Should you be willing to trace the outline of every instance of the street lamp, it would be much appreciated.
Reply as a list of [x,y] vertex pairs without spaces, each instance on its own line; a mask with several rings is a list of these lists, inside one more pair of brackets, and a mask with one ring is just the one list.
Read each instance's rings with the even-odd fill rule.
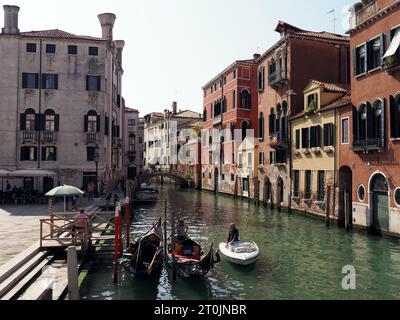
[[97,198],[99,196],[98,191],[98,165],[100,158],[99,150],[99,146],[97,145],[96,144],[94,156],[94,160],[96,165],[96,175],[95,190],[95,194]]

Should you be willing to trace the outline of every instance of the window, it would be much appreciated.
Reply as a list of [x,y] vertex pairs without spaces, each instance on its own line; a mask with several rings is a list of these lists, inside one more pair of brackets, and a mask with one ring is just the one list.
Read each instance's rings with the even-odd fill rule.
[[275,163],[275,152],[271,151],[270,154],[270,165],[276,164]]
[[56,45],[52,44],[46,44],[46,53],[48,53],[52,54],[56,53]]
[[54,132],[56,128],[55,123],[56,116],[54,111],[52,110],[47,110],[45,113],[45,131],[50,132]]
[[308,170],[306,171],[305,172],[305,191],[304,198],[307,200],[311,200],[312,196],[312,171]]
[[243,90],[241,93],[240,98],[240,103],[241,101],[240,107],[246,109],[251,109],[251,95],[247,90]]
[[308,95],[307,100],[307,107],[310,109],[314,110],[318,108],[319,101],[317,92],[316,94],[312,94]]
[[321,201],[320,202],[324,201],[325,195],[325,171],[318,171],[318,184],[317,189],[318,187],[317,201]]
[[95,147],[87,147],[87,161],[90,162],[94,161],[95,155],[95,151],[96,153]]
[[264,90],[265,86],[265,68],[264,66],[260,66],[258,69],[258,90],[260,91]]
[[233,78],[236,79],[237,77],[237,70],[234,70],[233,73]]
[[30,53],[36,53],[37,49],[37,45],[34,43],[27,43],[26,46],[26,51]]
[[350,143],[349,132],[349,118],[345,118],[341,120],[341,143],[344,144],[348,144]]
[[302,130],[298,129],[296,131],[296,140],[295,144],[296,142],[295,147],[296,149],[300,149],[301,135],[301,131]]
[[142,144],[143,142],[143,137],[139,137],[139,144]]
[[232,182],[235,181],[235,177],[234,174],[231,174],[231,180]]
[[246,121],[245,120],[242,124],[241,129],[242,127],[242,141],[246,139],[248,133],[248,129],[249,130],[251,129],[250,124]]
[[295,199],[300,197],[299,192],[300,194],[300,171],[298,170],[294,170],[293,173],[293,191]]
[[57,157],[56,148],[54,147],[43,147],[42,150],[42,161],[57,161]]
[[317,148],[321,147],[321,126],[314,126],[310,128],[310,147],[313,148]]
[[20,157],[21,161],[37,161],[37,148],[35,147],[22,147]]
[[128,140],[129,147],[129,151],[133,152],[134,151],[136,150],[135,146],[136,138],[134,134],[130,134],[129,137],[129,142]]
[[275,128],[276,122],[276,117],[274,111],[274,109],[271,109],[271,112],[269,118],[269,132],[270,136],[276,132]]
[[382,52],[383,42],[381,38],[382,37],[380,37],[373,40],[368,43],[369,51],[371,54],[371,56],[369,60],[369,70],[375,69],[381,66],[382,62],[383,50]]
[[128,119],[128,125],[131,126],[135,126],[136,124],[136,123],[135,119]]
[[203,114],[203,121],[207,121],[207,111],[208,110],[204,109]]
[[366,73],[367,65],[367,54],[366,56],[367,49],[367,45],[365,44],[355,49],[355,51],[354,56],[355,54],[354,63],[355,75],[360,75]]
[[305,149],[309,149],[310,147],[310,128],[303,128],[302,131],[302,148]]
[[259,155],[259,165],[262,166],[265,164],[265,156],[264,152],[260,152]]
[[232,96],[232,100],[233,98],[232,102],[233,100],[232,105],[234,110],[236,107],[236,91],[233,91]]
[[259,118],[259,137],[260,139],[264,139],[264,132],[265,126],[264,115],[261,111]]
[[243,168],[243,154],[239,154],[239,168]]
[[223,84],[226,85],[227,83],[227,78],[225,75],[223,79]]
[[277,150],[275,155],[276,159],[275,157],[275,162],[278,164],[286,164],[287,160],[287,155],[285,150]]
[[394,199],[396,206],[400,207],[400,188],[397,188],[394,193]]
[[87,90],[90,91],[101,91],[101,76],[87,76]]
[[366,194],[366,190],[364,186],[362,185],[361,184],[358,188],[357,193],[358,197],[361,202],[364,202]]
[[78,47],[75,45],[69,45],[68,48],[68,54],[73,55],[77,55],[77,53]]
[[247,178],[243,178],[243,192],[249,192],[249,179]]
[[249,168],[253,168],[253,153],[249,152],[248,155],[248,164],[247,164]]
[[56,74],[42,74],[42,89],[53,89],[57,90],[58,88],[58,75]]
[[385,65],[391,66],[393,65],[397,65],[399,60],[399,56],[400,38],[400,27],[396,27],[396,28],[391,29],[389,33],[387,35],[387,43],[388,43],[386,52],[383,56],[384,62],[385,60]]
[[38,89],[39,87],[39,74],[35,73],[23,73],[22,76],[22,88],[27,89]]
[[34,131],[35,129],[35,117],[36,119],[35,111],[32,109],[27,109],[26,112],[20,115],[20,130],[25,131]]
[[89,55],[92,56],[98,56],[98,47],[89,47]]
[[324,145],[325,147],[334,146],[334,143],[335,131],[333,122],[328,124],[324,124]]
[[391,138],[398,139],[400,138],[400,94],[399,94],[395,97],[391,96],[390,99],[390,108],[391,128]]

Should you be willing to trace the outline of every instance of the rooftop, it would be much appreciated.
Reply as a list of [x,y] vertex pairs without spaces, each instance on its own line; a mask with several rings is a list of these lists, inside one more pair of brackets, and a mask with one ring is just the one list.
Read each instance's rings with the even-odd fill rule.
[[104,41],[102,38],[96,37],[77,35],[61,30],[57,29],[52,29],[50,30],[33,31],[27,32],[21,32],[20,36],[29,37],[51,38],[68,39],[85,40]]
[[324,91],[326,92],[343,93],[343,94],[348,93],[348,90],[345,89],[336,84],[331,83],[327,83],[315,80],[312,80],[311,82],[323,87]]

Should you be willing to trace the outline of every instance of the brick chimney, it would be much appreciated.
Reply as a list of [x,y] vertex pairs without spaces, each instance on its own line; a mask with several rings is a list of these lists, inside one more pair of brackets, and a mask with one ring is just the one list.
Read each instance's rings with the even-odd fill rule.
[[3,5],[4,11],[4,28],[2,28],[2,33],[5,34],[19,34],[20,32],[18,28],[18,16],[20,8],[17,6],[7,5]]
[[255,61],[259,59],[261,56],[260,54],[256,53],[253,55],[253,60],[255,60]]
[[116,20],[116,15],[112,13],[104,13],[97,16],[101,24],[102,30],[102,38],[110,43],[112,43],[113,39],[113,30],[114,24]]

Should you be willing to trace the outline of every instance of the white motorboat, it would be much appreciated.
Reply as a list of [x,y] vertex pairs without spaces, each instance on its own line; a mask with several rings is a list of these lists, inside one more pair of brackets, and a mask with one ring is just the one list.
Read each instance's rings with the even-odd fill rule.
[[236,242],[232,245],[225,243],[220,243],[219,247],[221,254],[230,262],[234,264],[245,266],[251,265],[256,262],[261,253],[256,243],[251,241],[252,242]]

